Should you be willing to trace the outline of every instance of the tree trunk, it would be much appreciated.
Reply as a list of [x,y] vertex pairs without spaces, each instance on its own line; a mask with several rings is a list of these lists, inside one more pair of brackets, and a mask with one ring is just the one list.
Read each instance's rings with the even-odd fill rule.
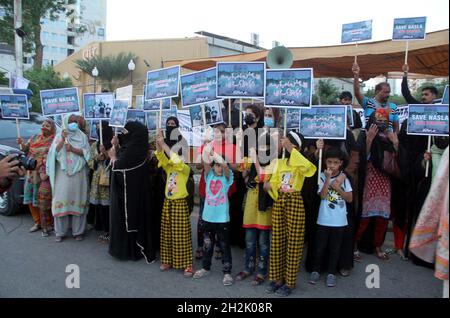
[[40,18],[35,25],[34,39],[35,49],[34,65],[32,66],[36,69],[38,69],[42,68],[43,58],[43,46],[41,40],[41,29]]

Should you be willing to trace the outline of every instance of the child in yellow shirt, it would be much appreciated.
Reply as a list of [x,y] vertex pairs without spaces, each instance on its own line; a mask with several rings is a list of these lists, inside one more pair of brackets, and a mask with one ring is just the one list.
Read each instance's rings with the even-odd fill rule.
[[295,287],[299,265],[301,260],[303,249],[305,222],[305,211],[301,194],[302,189],[305,177],[310,177],[314,175],[316,171],[316,167],[301,154],[302,136],[292,131],[281,141],[283,147],[288,153],[284,159],[276,159],[274,166],[274,170],[269,182],[265,187],[275,202],[272,209],[272,237],[269,260],[269,278],[271,282],[266,291],[269,293],[274,293],[279,296],[288,296]]
[[160,252],[161,262],[160,271],[167,271],[172,267],[176,269],[184,269],[184,277],[192,277],[193,273],[192,240],[189,208],[187,202],[188,192],[186,186],[190,173],[190,169],[177,154],[171,151],[165,142],[160,129],[156,140],[156,146],[157,150],[155,154],[158,161],[158,167],[162,167],[167,174],[167,178],[165,190],[165,197],[161,219]]

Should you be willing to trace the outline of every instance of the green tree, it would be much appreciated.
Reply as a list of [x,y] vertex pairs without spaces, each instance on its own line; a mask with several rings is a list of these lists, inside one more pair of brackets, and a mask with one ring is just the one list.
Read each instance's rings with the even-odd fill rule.
[[52,89],[61,88],[71,87],[73,85],[71,79],[61,79],[58,72],[57,74],[50,65],[49,67],[35,68],[25,71],[24,75],[30,82],[29,87],[33,92],[33,96],[31,99],[32,107],[32,111],[41,112],[40,94],[40,90]]
[[[391,102],[397,105],[403,105],[408,104],[402,95],[391,95],[389,99],[389,102]],[[374,88],[370,88],[372,89],[368,89],[366,93],[364,93],[364,96],[371,98],[372,98],[375,96],[375,92]]]
[[313,104],[332,105],[336,104],[339,95],[339,91],[337,87],[333,84],[331,79],[327,79],[323,80],[321,79],[318,83],[316,90],[316,94],[313,95],[313,101],[312,99]]
[[[25,53],[30,53],[34,58],[34,68],[42,68],[43,50],[43,46],[41,40],[42,19],[46,17],[53,21],[59,18],[60,14],[64,14],[70,18],[71,23],[73,23],[77,14],[73,6],[77,0],[28,0],[22,2],[22,18],[23,24],[22,28],[27,35],[23,38],[23,47]],[[13,0],[0,0],[0,4],[5,10],[5,15],[3,19],[0,19],[0,42],[2,42],[14,45],[14,7]]]
[[132,53],[121,53],[115,56],[111,55],[103,57],[99,56],[95,56],[91,58],[86,60],[80,59],[75,61],[76,67],[91,76],[93,68],[97,67],[99,73],[98,77],[101,84],[107,86],[110,92],[115,90],[118,85],[117,81],[121,81],[129,74],[128,65],[129,62],[132,58],[136,63],[137,57]]
[[0,85],[7,85],[5,86],[9,85],[9,81],[7,77],[6,79],[5,73],[1,72],[0,73]]

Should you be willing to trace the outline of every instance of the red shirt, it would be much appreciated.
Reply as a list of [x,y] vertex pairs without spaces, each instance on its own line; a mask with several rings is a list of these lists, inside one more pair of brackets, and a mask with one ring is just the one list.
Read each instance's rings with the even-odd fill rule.
[[[227,163],[232,164],[236,164],[236,146],[231,143],[226,143],[225,140],[220,143],[213,141],[213,150],[218,154],[225,157]],[[200,182],[199,185],[199,193],[202,198],[206,198],[206,183],[204,177],[204,169],[202,169]],[[236,190],[235,180],[232,185],[229,189],[228,194],[229,198]],[[199,152],[200,156],[203,153],[204,145],[203,144],[200,148]]]

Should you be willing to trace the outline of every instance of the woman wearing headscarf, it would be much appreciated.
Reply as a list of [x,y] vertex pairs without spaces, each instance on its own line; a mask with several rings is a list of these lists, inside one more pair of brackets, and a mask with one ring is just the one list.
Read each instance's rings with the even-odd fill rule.
[[113,138],[113,146],[108,153],[111,161],[112,172],[111,176],[110,215],[110,233],[109,254],[121,260],[140,260],[143,256],[148,264],[155,260],[155,249],[152,240],[151,226],[152,222],[152,198],[150,172],[148,133],[147,128],[139,122],[131,121],[126,124],[122,135],[118,138],[120,142],[120,150],[116,150],[117,138]]
[[389,109],[378,108],[370,117],[366,128],[367,132],[361,132],[358,142],[361,156],[360,165],[362,172],[360,178],[364,185],[363,190],[362,211],[361,218],[355,239],[355,260],[361,260],[357,246],[373,218],[375,222],[375,232],[372,240],[375,247],[377,257],[383,260],[389,259],[388,255],[382,251],[381,247],[383,243],[389,219],[391,216],[391,206],[392,186],[391,179],[393,176],[387,169],[385,162],[386,156],[390,156],[396,159],[399,151],[399,142],[396,134],[389,127]]
[[37,161],[36,169],[33,171],[28,171],[25,179],[24,194],[24,204],[28,204],[35,223],[29,232],[35,232],[41,228],[43,237],[48,236],[53,227],[53,218],[51,214],[51,207],[52,195],[45,169],[45,165],[48,153],[55,136],[56,128],[54,121],[48,118],[42,124],[41,133],[31,137],[25,145],[20,137],[18,143],[23,151],[27,153],[29,157]]
[[[91,145],[91,159],[89,162],[89,167],[93,171],[90,190],[90,202],[91,206],[95,212],[95,228],[99,231],[104,231],[104,234],[99,236],[99,241],[105,242],[109,241],[109,217],[110,195],[109,176],[110,172],[109,165],[110,161],[107,152],[112,146],[111,141],[114,135],[112,128],[107,121],[102,121],[102,133],[103,145],[98,140]],[[100,133],[99,128],[97,128],[97,134],[99,137]]]
[[64,118],[63,130],[57,134],[53,142],[48,155],[46,167],[47,175],[49,176],[53,194],[52,207],[52,211],[54,218],[56,237],[56,242],[61,242],[66,235],[70,226],[72,229],[72,234],[77,241],[82,241],[86,226],[86,216],[89,208],[88,191],[89,186],[88,181],[88,177],[89,169],[87,164],[91,157],[90,147],[87,136],[78,128],[77,115],[69,115]]

